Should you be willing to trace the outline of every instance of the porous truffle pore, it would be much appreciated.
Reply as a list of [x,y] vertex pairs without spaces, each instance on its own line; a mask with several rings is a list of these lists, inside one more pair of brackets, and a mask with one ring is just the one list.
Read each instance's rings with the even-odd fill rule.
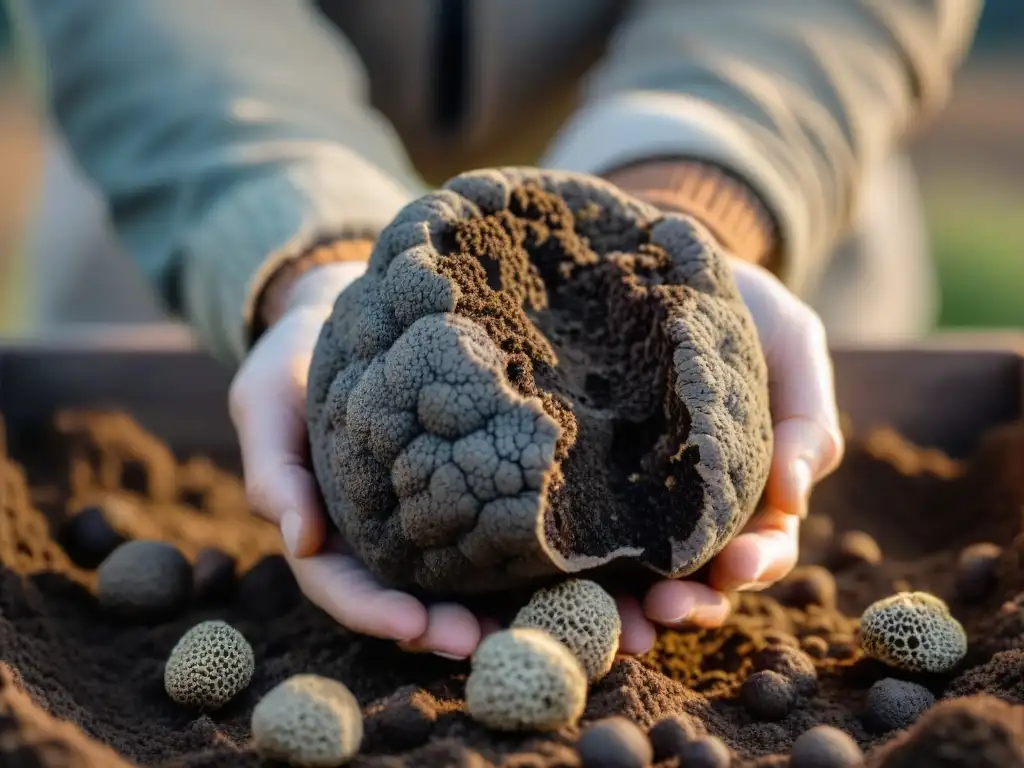
[[301,674],[292,676],[268,692],[252,711],[251,728],[256,749],[265,757],[303,768],[331,768],[345,764],[357,754],[362,742],[364,730],[362,714],[357,700],[343,683],[317,675]]
[[367,273],[341,295],[318,341],[310,371],[308,408],[313,464],[331,517],[368,567],[388,585],[440,592],[480,592],[524,585],[555,573],[580,571],[627,558],[672,578],[693,573],[719,551],[751,515],[766,481],[772,444],[765,365],[754,327],[722,255],[707,235],[682,215],[663,214],[593,177],[508,169],[466,174],[403,209],[377,242]]
[[904,592],[876,601],[863,612],[860,623],[862,648],[867,655],[892,666],[906,670],[940,673],[949,671],[963,658],[967,649],[967,638],[962,626],[950,613],[948,607],[941,599],[925,592]]
[[466,682],[465,700],[469,715],[491,729],[502,731],[551,731],[575,723],[583,713],[587,688],[586,678],[579,663],[567,648],[544,631],[534,629],[509,629],[491,635],[479,645],[472,659],[472,670]]
[[581,579],[572,579],[551,587],[539,590],[519,612],[512,623],[512,627],[535,628],[545,631],[561,642],[576,656],[590,682],[596,682],[610,670],[616,656],[621,628],[621,621],[615,600],[595,582]]
[[249,685],[254,669],[254,655],[251,646],[242,634],[224,621],[213,620],[200,623],[186,632],[174,647],[165,666],[164,682],[167,693],[176,703],[199,708],[215,709],[224,705]]

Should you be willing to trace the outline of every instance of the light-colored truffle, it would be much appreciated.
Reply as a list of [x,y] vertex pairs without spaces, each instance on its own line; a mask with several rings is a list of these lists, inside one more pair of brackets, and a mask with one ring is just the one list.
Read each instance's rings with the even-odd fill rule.
[[479,646],[472,659],[472,670],[466,684],[466,706],[471,717],[492,729],[505,731],[524,730],[551,731],[576,722],[583,713],[587,688],[586,677],[578,661],[565,646],[541,630],[521,628],[501,631],[490,636]]
[[878,601],[867,608],[861,616],[861,645],[867,655],[894,667],[908,670],[941,673],[952,669],[965,655],[967,648],[967,638],[962,626],[950,613],[945,603],[933,595],[922,592],[903,592]]
[[363,737],[363,720],[359,704],[347,687],[338,681],[312,674],[299,674],[286,680],[274,688],[257,704],[252,714],[251,728],[256,748],[265,757],[303,768],[329,768],[345,764],[358,753]]
[[168,617],[183,608],[191,593],[192,576],[190,564],[174,546],[161,541],[136,540],[118,546],[103,562],[97,572],[97,593],[100,606],[107,611],[125,618],[156,619]]
[[590,682],[596,682],[610,670],[617,652],[621,630],[621,619],[614,599],[594,581],[575,579],[536,592],[527,605],[520,610],[512,624],[513,628],[535,628],[545,631],[562,643],[576,656]]
[[250,644],[238,630],[223,621],[215,620],[200,623],[186,632],[172,650],[165,667],[164,681],[167,693],[175,701],[183,705],[213,709],[221,707],[249,685],[254,669],[254,655]]

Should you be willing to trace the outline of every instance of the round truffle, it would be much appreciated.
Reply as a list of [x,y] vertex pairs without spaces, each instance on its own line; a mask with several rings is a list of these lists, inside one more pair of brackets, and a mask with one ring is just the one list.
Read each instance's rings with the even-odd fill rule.
[[533,628],[543,630],[562,643],[576,656],[590,682],[596,682],[612,668],[618,648],[621,623],[616,601],[594,581],[574,579],[537,591],[527,605],[520,610],[512,623],[512,628]]
[[105,610],[120,617],[140,620],[166,618],[180,611],[189,600],[192,583],[190,564],[174,546],[161,541],[138,540],[119,545],[103,562],[97,572],[97,593],[100,606]]
[[823,659],[828,656],[829,648],[829,643],[822,637],[815,635],[809,635],[801,639],[801,649],[810,657],[814,659]]
[[685,714],[678,714],[661,719],[653,725],[649,732],[648,737],[652,747],[655,761],[660,762],[678,756],[683,745],[697,739],[701,735],[702,731],[690,716]]
[[998,583],[998,570],[999,560],[1002,554],[1002,548],[992,543],[977,543],[965,548],[959,555],[954,585],[957,595],[961,600],[969,602],[982,600],[990,595]]
[[719,552],[751,516],[766,483],[773,444],[766,367],[757,332],[720,247],[697,221],[628,197],[614,185],[587,175],[510,168],[466,173],[403,208],[377,240],[366,273],[341,294],[319,337],[310,367],[307,407],[312,463],[330,516],[366,567],[390,587],[450,594],[504,590],[615,561],[633,561],[669,578],[693,574]]
[[848,734],[832,726],[819,725],[803,733],[794,741],[790,755],[790,768],[856,768],[863,764],[863,753],[859,746]]
[[756,652],[752,657],[751,661],[754,671],[760,671],[765,670],[775,672],[791,681],[797,693],[804,695],[810,695],[816,690],[818,683],[817,671],[812,661],[808,655],[799,649],[784,645],[770,645]]
[[883,557],[881,549],[873,537],[861,531],[847,531],[840,535],[836,541],[830,559],[831,566],[836,569],[844,569],[864,565],[874,566],[882,562]]
[[125,538],[111,526],[102,507],[97,505],[90,505],[82,508],[66,520],[61,527],[58,537],[60,543],[72,561],[81,568],[94,569],[119,546],[125,542]]
[[950,613],[945,603],[933,595],[922,592],[903,592],[878,601],[867,608],[862,615],[860,622],[862,648],[867,655],[891,666],[907,670],[940,673],[949,671],[963,658],[967,649],[967,638],[962,626]]
[[242,634],[224,621],[212,620],[200,623],[186,632],[174,647],[166,663],[164,676],[165,688],[169,696],[177,703],[198,708],[215,709],[224,705],[249,685],[254,669],[254,655],[251,646]]
[[509,629],[490,635],[478,647],[472,658],[472,670],[467,680],[465,694],[467,710],[471,717],[492,729],[502,731],[551,731],[576,722],[583,713],[587,688],[586,677],[578,661],[566,647],[545,632],[534,629]]
[[236,562],[234,558],[217,547],[205,547],[198,552],[192,569],[193,581],[193,593],[196,600],[205,603],[210,603],[222,600],[230,595],[236,584]]
[[713,736],[708,736],[683,744],[678,754],[679,765],[688,768],[729,768],[732,761],[732,756],[728,747],[720,738]]
[[864,716],[865,725],[879,732],[907,728],[922,714],[935,704],[935,697],[928,689],[916,683],[889,678],[877,682],[869,689]]
[[758,720],[770,722],[784,719],[791,711],[796,701],[797,695],[792,681],[775,672],[764,670],[755,672],[746,679],[741,689],[741,694],[744,705],[749,713]]
[[835,579],[831,572],[821,566],[813,565],[797,567],[781,584],[782,602],[786,605],[802,609],[814,605],[829,609],[835,608],[837,591]]
[[363,737],[363,719],[358,701],[343,683],[327,678],[310,674],[300,674],[291,677],[270,690],[253,710],[251,728],[256,750],[265,757],[302,768],[333,768],[347,763],[358,753]]
[[631,721],[623,717],[618,716],[601,720],[587,727],[578,740],[576,747],[583,768],[648,768],[653,758],[653,753],[651,745],[643,731]]

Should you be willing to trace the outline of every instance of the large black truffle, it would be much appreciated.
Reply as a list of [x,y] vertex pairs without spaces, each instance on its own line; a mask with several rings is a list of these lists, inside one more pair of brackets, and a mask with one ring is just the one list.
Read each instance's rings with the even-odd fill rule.
[[653,758],[653,751],[647,737],[639,727],[631,721],[623,717],[610,717],[594,723],[583,732],[576,745],[582,768],[648,768]]
[[864,719],[865,725],[878,732],[906,728],[916,721],[918,717],[935,704],[935,697],[928,689],[916,683],[890,678],[886,678],[875,683],[868,692]]
[[753,323],[722,254],[704,230],[682,215],[662,213],[594,177],[518,169],[466,173],[403,209],[378,239],[366,274],[340,296],[318,340],[310,370],[307,408],[314,469],[332,519],[369,569],[388,586],[452,593],[494,591],[626,558],[672,578],[694,573],[720,550],[752,515],[766,481],[772,448],[766,367]]

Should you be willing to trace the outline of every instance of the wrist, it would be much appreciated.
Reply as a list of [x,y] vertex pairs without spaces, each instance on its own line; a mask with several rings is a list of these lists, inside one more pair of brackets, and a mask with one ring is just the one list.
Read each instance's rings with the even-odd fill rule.
[[663,210],[686,214],[701,222],[728,251],[740,259],[774,270],[778,267],[779,240],[776,225],[771,215],[751,188],[739,178],[712,164],[699,160],[645,160],[606,173],[604,177],[629,194]]

